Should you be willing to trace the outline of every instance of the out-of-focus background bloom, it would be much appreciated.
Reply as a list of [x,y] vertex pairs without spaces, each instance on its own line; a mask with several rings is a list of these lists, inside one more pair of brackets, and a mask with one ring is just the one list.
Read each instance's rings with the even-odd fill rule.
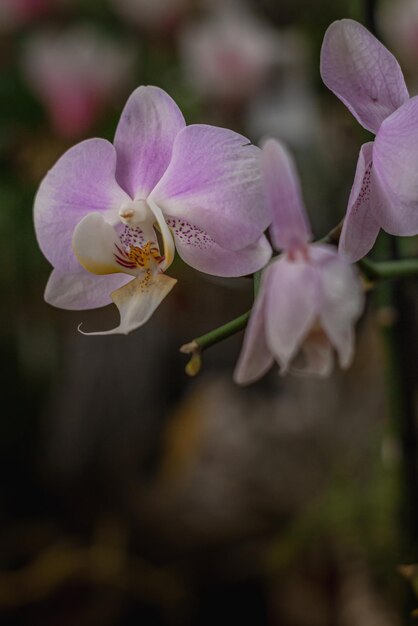
[[127,95],[127,85],[132,84],[133,46],[129,47],[116,43],[109,37],[103,35],[92,27],[79,26],[65,32],[39,32],[27,41],[23,56],[23,70],[29,86],[44,105],[49,117],[52,128],[61,137],[76,138],[88,131],[107,105],[116,99],[120,103],[121,94]]
[[[83,337],[76,326],[109,328],[117,322],[114,308],[79,313],[54,309],[43,302],[43,292],[50,269],[36,245],[32,222],[33,196],[40,181],[59,156],[75,142],[94,136],[111,138],[129,91],[142,83],[165,88],[181,107],[188,123],[211,123],[241,131],[257,143],[268,134],[289,144],[301,173],[305,199],[316,238],[325,235],[344,215],[360,145],[369,137],[319,79],[319,50],[326,27],[335,19],[350,17],[364,22],[363,2],[347,0],[235,0],[0,0],[0,371],[2,408],[0,422],[0,623],[9,626],[127,626],[131,624],[199,626],[248,622],[262,626],[398,626],[417,603],[396,569],[400,563],[418,561],[415,484],[411,464],[416,463],[416,443],[405,428],[404,414],[416,410],[416,282],[404,283],[402,326],[393,309],[393,286],[388,284],[369,294],[367,312],[358,327],[357,355],[352,368],[325,381],[278,377],[276,371],[246,390],[231,382],[242,335],[204,352],[204,369],[197,379],[187,379],[178,346],[249,309],[253,289],[249,279],[222,280],[194,272],[176,260],[172,272],[180,281],[148,325],[128,337]],[[418,81],[418,4],[411,0],[380,0],[378,22],[386,40],[404,66],[412,96]],[[418,252],[417,238],[402,240],[402,253],[412,255]],[[387,240],[382,235],[376,255],[387,256]],[[402,375],[389,369],[395,353]]]
[[2,0],[0,7],[0,26],[2,30],[19,27],[32,20],[46,15],[50,9],[53,2],[53,0]]

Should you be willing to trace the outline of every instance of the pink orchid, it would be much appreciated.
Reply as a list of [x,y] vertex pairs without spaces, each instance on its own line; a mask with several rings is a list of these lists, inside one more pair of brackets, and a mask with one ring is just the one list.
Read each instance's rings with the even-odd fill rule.
[[300,367],[291,367],[295,371],[324,376],[329,375],[333,365],[332,346],[336,349],[341,367],[347,368],[352,362],[354,337],[353,327],[363,308],[363,295],[355,269],[339,256],[335,248],[329,245],[310,243],[312,237],[303,204],[299,182],[292,160],[282,145],[274,140],[268,140],[263,148],[262,161],[267,203],[271,211],[273,220],[270,230],[273,245],[284,252],[264,270],[259,290],[247,329],[242,350],[234,375],[235,381],[240,384],[248,384],[260,378],[277,360],[282,373],[286,373],[300,351],[305,360]]
[[278,34],[272,29],[239,6],[226,4],[220,6],[210,15],[200,21],[190,23],[181,33],[181,47],[184,69],[191,83],[203,96],[220,100],[241,102],[247,100],[263,87],[271,70],[280,60],[280,47],[278,43]]
[[23,69],[30,85],[46,107],[53,127],[57,134],[64,137],[78,137],[89,129],[101,113],[107,103],[129,83],[134,59],[133,50],[127,46],[118,44],[93,28],[86,26],[81,26],[62,32],[42,32],[35,35],[27,42],[23,57]]
[[380,23],[385,37],[399,57],[409,70],[416,83],[417,77],[418,45],[418,3],[414,0],[397,0],[397,3],[385,3],[379,7],[380,11]]
[[54,3],[52,0],[0,0],[0,31],[12,28],[15,28],[32,20],[47,14]]
[[332,23],[325,35],[321,53],[321,74],[324,82],[340,99],[361,124],[376,135],[375,141],[362,145],[340,243],[340,250],[352,261],[356,261],[368,253],[374,244],[380,228],[393,235],[410,236],[418,233],[418,97],[410,98],[400,66],[394,57],[367,29],[355,21],[346,19]]
[[163,274],[173,261],[175,248],[186,263],[203,272],[220,276],[237,276],[251,273],[266,265],[271,255],[271,249],[263,233],[269,222],[268,209],[263,205],[259,164],[259,149],[249,144],[246,138],[230,130],[204,125],[186,126],[182,113],[168,94],[156,87],[139,87],[128,99],[115,134],[114,145],[103,139],[92,139],[81,142],[63,155],[41,183],[35,202],[35,227],[40,247],[54,268],[46,289],[45,299],[50,303],[67,309],[86,309],[100,307],[114,301],[120,311],[120,325],[108,333],[127,333],[144,324],[177,281]]
[[192,0],[112,0],[115,11],[122,17],[131,23],[136,24],[141,28],[154,32],[167,33],[174,29],[178,23],[188,10]]

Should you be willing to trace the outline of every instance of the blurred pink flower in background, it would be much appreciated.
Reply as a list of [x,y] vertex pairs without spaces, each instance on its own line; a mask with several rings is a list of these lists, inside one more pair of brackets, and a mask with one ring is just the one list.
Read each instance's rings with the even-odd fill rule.
[[391,2],[383,3],[381,7],[380,16],[380,22],[382,31],[390,47],[403,64],[418,78],[418,0],[392,0]]
[[165,32],[173,29],[185,14],[190,3],[190,0],[112,0],[113,8],[121,17],[134,24],[147,30]]
[[62,33],[54,32],[44,32],[36,34],[27,42],[23,55],[23,69],[29,84],[47,109],[54,131],[61,136],[70,138],[82,135],[93,125],[107,103],[113,99],[119,100],[121,92],[124,93],[131,82],[135,54],[133,48],[118,43],[88,26],[80,26]]
[[285,29],[276,34],[277,53],[275,70],[266,89],[250,102],[246,112],[245,123],[251,135],[258,136],[276,136],[297,150],[311,145],[319,139],[320,129],[320,118],[317,100],[317,94],[312,85],[309,61],[309,47],[305,35],[300,31],[293,29]]
[[54,0],[0,0],[0,31],[16,28],[21,25],[45,14],[50,10],[52,4],[54,4]]
[[180,45],[183,64],[186,76],[190,82],[203,97],[226,101],[245,101],[255,94],[266,82],[270,72],[278,58],[277,33],[270,27],[259,20],[241,6],[228,3],[225,6],[221,5],[203,19],[189,24],[181,35]]

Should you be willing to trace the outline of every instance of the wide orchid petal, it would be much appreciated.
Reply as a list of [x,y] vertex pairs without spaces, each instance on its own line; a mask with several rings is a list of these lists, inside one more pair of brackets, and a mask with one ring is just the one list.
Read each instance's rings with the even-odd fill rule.
[[177,136],[174,143],[172,160],[165,173],[150,196],[163,211],[168,216],[192,223],[206,232],[220,246],[230,249],[239,249],[249,245],[258,239],[269,223],[269,212],[263,201],[261,183],[259,159],[260,150],[250,144],[246,138],[230,130],[204,125],[192,125],[182,130]]
[[213,275],[227,277],[242,276],[253,273],[266,266],[272,255],[272,249],[265,236],[261,236],[258,241],[240,250],[233,251],[223,248],[213,241],[205,232],[193,225],[170,217],[168,222],[174,236],[177,250],[181,258],[189,265],[199,271]]
[[171,159],[174,140],[179,131],[185,127],[184,117],[174,100],[162,89],[151,86],[141,86],[134,91],[128,100],[122,113],[115,135],[114,144],[118,155],[116,177],[122,188],[133,198],[139,198],[146,199],[149,194],[163,175]]
[[34,211],[35,226],[39,245],[46,258],[59,270],[71,272],[77,271],[79,267],[71,246],[72,235],[76,226],[86,214],[95,211],[101,212],[111,221],[118,221],[117,207],[128,199],[126,193],[120,188],[115,179],[116,155],[114,147],[107,141],[100,139],[91,139],[78,144],[66,152],[48,173],[41,184],[36,196]]
[[116,305],[120,314],[120,324],[115,328],[107,331],[103,331],[87,333],[82,334],[96,335],[128,334],[146,323],[162,301],[175,285],[177,281],[165,274],[154,274],[148,272],[144,275],[136,278],[112,293],[111,298]]
[[379,224],[374,215],[371,204],[371,192],[372,182],[371,177],[373,153],[373,141],[361,146],[355,177],[350,196],[339,243],[339,251],[349,262],[356,262],[368,253],[374,244],[380,229]]
[[364,26],[350,19],[344,19],[331,24],[325,34],[321,52],[321,76],[328,88],[335,93],[362,125],[376,134],[384,120],[409,99],[409,95],[402,72],[396,59]]
[[267,284],[267,273],[264,272],[259,293],[256,299],[251,312],[251,316],[246,330],[242,349],[233,376],[236,383],[244,385],[254,382],[263,376],[270,368],[274,364],[274,359],[267,345],[265,331],[265,317],[266,313],[265,308],[268,285]]
[[268,283],[269,288],[266,305],[266,327],[267,343],[271,352],[279,363],[282,373],[286,372],[292,359],[297,353],[303,341],[315,323],[318,310],[318,282],[316,270],[310,263],[304,260],[289,261],[285,256],[270,265],[266,270],[269,274]]
[[272,222],[270,229],[273,245],[278,249],[289,250],[303,246],[312,238],[303,202],[298,176],[292,158],[282,144],[275,140],[271,139],[264,144],[262,154],[262,169],[266,193],[266,199],[271,215]]
[[321,326],[337,351],[341,367],[346,368],[350,366],[354,353],[354,338],[353,327],[363,310],[364,306],[364,295],[358,275],[354,267],[336,253],[334,247],[317,244],[310,247],[310,255],[320,275],[321,288],[320,286],[321,295],[319,316]]
[[408,236],[418,234],[418,96],[412,98],[394,113],[383,123],[375,141],[373,152],[373,175],[374,208],[375,216],[384,230],[393,235]]
[[81,310],[99,308],[111,304],[112,301],[110,296],[111,292],[121,287],[133,278],[125,274],[117,274],[98,276],[93,275],[89,272],[80,267],[78,271],[71,273],[65,272],[55,269],[52,271],[45,290],[45,301],[50,304],[59,308],[74,310]]

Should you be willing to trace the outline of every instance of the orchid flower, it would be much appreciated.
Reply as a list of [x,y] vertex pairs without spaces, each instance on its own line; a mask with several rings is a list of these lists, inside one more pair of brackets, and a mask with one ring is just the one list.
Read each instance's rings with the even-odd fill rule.
[[127,333],[144,324],[177,281],[164,273],[173,261],[176,248],[182,259],[197,270],[219,276],[237,276],[252,273],[265,265],[271,256],[271,249],[263,233],[269,223],[269,213],[263,202],[259,163],[259,150],[240,135],[229,130],[205,125],[186,126],[182,113],[167,93],[156,87],[139,87],[130,97],[122,113],[113,144],[103,139],[91,139],[79,143],[64,154],[46,176],[41,184],[35,200],[35,227],[40,247],[54,268],[47,286],[45,297],[48,302],[58,307],[81,310],[103,306],[113,301],[120,311],[120,325],[107,333]]
[[361,147],[359,159],[340,242],[340,250],[353,262],[367,254],[374,244],[380,228],[393,235],[410,236],[418,233],[418,97],[410,98],[400,66],[394,56],[362,25],[348,18],[331,24],[325,35],[321,53],[321,76],[327,87],[337,95],[363,127],[376,135],[374,142],[368,142]]
[[196,90],[205,97],[223,101],[242,102],[247,100],[263,87],[271,70],[281,59],[277,33],[243,9],[242,2],[238,5],[223,3],[204,19],[189,24],[183,31],[180,39],[182,56],[185,73]]
[[172,31],[178,24],[190,8],[191,0],[111,0],[114,10],[131,24],[135,24],[142,28],[152,32],[166,33]]
[[[336,349],[341,367],[346,368],[350,365],[353,357],[353,326],[363,308],[363,295],[355,269],[330,245],[310,243],[312,236],[305,212],[298,179],[292,160],[280,143],[270,138],[263,147],[262,164],[267,203],[272,213],[271,238],[275,247],[284,251],[263,272],[260,287],[247,328],[242,351],[234,375],[235,381],[240,384],[248,384],[260,378],[277,361],[283,374],[290,369],[320,376],[329,376],[333,366],[332,346]],[[300,351],[304,361],[300,367],[292,363]]]
[[107,103],[113,98],[115,93],[119,93],[129,85],[134,59],[133,49],[128,45],[119,44],[91,27],[82,25],[69,29],[64,32],[42,31],[30,37],[25,46],[22,58],[23,69],[30,86],[44,104],[55,132],[62,137],[71,138],[78,137],[89,129],[99,116]]

